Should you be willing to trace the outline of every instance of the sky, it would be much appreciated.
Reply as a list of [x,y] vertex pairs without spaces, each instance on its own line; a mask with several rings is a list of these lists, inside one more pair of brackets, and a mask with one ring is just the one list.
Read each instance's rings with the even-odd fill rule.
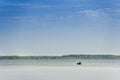
[[0,0],[0,55],[48,55],[79,54],[112,54],[116,55],[116,54],[120,55],[120,0]]

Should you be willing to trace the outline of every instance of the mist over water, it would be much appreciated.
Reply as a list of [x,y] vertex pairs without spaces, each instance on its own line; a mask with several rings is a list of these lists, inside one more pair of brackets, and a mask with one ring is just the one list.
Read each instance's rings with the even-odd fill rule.
[[25,59],[21,60],[17,59],[19,60],[12,59],[14,60],[0,60],[0,66],[77,66],[76,62],[77,64],[79,61],[83,64],[79,66],[102,66],[100,67],[105,66],[120,66],[120,60],[106,60],[108,59],[104,60],[87,60],[73,59],[62,59],[64,60],[58,59],[47,59],[49,60],[45,59],[33,59],[23,60]]
[[[18,60],[12,59],[14,60],[0,60],[0,76],[2,80],[120,80],[120,75],[119,77],[120,71],[120,60],[94,60],[89,60],[71,59],[47,59],[49,60],[43,59],[28,59],[24,60],[23,58],[22,60],[16,59]],[[77,64],[80,60],[82,64],[83,65],[77,65],[76,62]]]
[[120,68],[118,67],[90,67],[76,66],[72,66],[74,67],[70,66],[40,66],[42,67],[38,66],[14,66],[8,67],[8,66],[6,67],[0,66],[0,76],[2,80],[120,80],[120,75],[119,77],[120,72]]

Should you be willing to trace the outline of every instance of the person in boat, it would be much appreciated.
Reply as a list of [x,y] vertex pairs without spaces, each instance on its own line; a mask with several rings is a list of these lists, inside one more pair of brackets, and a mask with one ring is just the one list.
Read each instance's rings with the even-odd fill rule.
[[82,63],[80,62],[78,62],[77,65],[82,65]]

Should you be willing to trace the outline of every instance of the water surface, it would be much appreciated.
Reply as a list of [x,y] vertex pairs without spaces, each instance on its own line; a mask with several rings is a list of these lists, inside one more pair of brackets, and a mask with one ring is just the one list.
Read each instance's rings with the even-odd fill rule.
[[30,60],[0,60],[0,66],[76,66],[76,62],[77,64],[80,60],[82,64],[82,66],[120,66],[120,60],[82,60],[74,59],[70,59],[66,60],[68,59],[64,60],[52,59],[51,60],[39,59],[41,60],[37,59],[39,60],[35,59],[36,60],[32,59],[28,59]]

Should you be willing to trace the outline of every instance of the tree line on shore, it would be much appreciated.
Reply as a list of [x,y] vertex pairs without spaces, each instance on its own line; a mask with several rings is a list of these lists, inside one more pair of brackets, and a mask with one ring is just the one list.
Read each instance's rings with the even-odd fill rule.
[[120,56],[118,55],[64,55],[60,56],[0,56],[0,60],[7,60],[10,59],[8,60],[17,59],[120,59]]

